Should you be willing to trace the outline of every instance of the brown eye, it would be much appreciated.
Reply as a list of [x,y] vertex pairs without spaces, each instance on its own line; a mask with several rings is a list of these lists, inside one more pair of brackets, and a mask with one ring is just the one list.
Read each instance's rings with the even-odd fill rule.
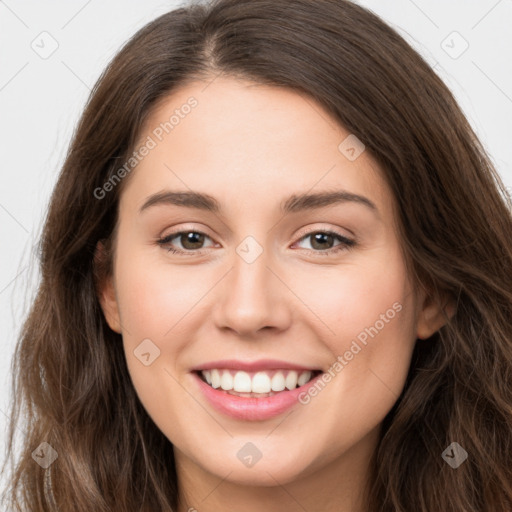
[[[168,249],[168,251],[175,253],[185,253],[189,252],[194,253],[201,253],[205,239],[210,239],[210,237],[204,233],[197,231],[181,231],[179,232],[172,233],[161,239],[157,240],[158,244]],[[174,248],[173,245],[177,242],[173,242],[173,240],[177,240],[182,247]]]
[[205,235],[201,233],[195,232],[188,232],[179,235],[179,239],[185,249],[190,250],[199,249],[204,242]]
[[333,235],[326,233],[316,233],[311,235],[310,235],[312,242],[312,247],[318,249],[328,249],[332,247],[326,247],[326,245],[331,245],[335,243],[335,238]]
[[[311,252],[318,254],[331,254],[343,250],[347,250],[356,245],[356,242],[338,233],[330,231],[317,231],[308,234],[302,237],[300,241],[310,240],[311,249],[305,249]],[[334,245],[337,239],[340,244]]]

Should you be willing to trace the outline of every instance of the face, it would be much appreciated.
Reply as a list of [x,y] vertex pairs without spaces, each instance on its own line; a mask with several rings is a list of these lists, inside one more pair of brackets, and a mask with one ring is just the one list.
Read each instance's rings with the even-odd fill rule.
[[[122,334],[127,364],[135,390],[149,415],[174,446],[178,468],[235,482],[268,485],[289,483],[350,462],[355,471],[375,448],[380,424],[397,399],[405,383],[415,339],[428,337],[440,326],[438,312],[410,283],[403,259],[393,211],[394,200],[370,154],[317,103],[292,91],[221,77],[209,84],[197,82],[173,93],[155,109],[140,133],[139,146],[148,146],[121,194],[113,276],[104,283],[100,298],[109,326]],[[258,395],[235,396],[222,389],[235,387]],[[202,376],[213,384],[204,383],[197,369],[211,369]]]

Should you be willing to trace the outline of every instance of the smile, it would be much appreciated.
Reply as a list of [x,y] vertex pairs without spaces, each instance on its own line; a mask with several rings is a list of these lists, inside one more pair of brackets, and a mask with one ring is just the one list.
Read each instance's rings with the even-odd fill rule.
[[[191,375],[208,405],[218,412],[237,420],[250,421],[263,421],[279,415],[299,403],[299,395],[308,391],[309,387],[314,386],[316,382],[324,373],[320,370],[307,370],[303,371],[291,370],[260,371],[253,373],[240,370],[233,371],[213,368],[208,370],[192,371]],[[248,384],[252,385],[249,392],[241,392],[234,389],[249,389]],[[279,391],[273,391],[272,385],[277,389],[283,388],[284,381],[284,388]],[[261,392],[252,392],[253,388]],[[221,387],[222,383],[228,390]]]
[[261,398],[272,396],[285,390],[293,390],[307,383],[313,378],[320,374],[320,370],[311,370],[300,371],[284,369],[280,369],[252,372],[239,370],[225,369],[215,369],[217,368],[198,372],[203,381],[215,389],[219,389],[227,392],[232,395],[237,396]]

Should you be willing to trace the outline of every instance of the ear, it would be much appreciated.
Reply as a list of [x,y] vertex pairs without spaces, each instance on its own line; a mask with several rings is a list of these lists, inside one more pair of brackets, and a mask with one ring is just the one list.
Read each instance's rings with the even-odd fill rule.
[[115,292],[113,273],[107,271],[107,262],[108,256],[106,248],[102,241],[98,241],[95,249],[94,260],[94,271],[96,283],[96,289],[99,301],[106,320],[110,328],[121,335],[121,325],[118,305]]
[[447,294],[443,295],[440,299],[436,300],[430,295],[426,295],[423,291],[419,304],[419,310],[417,320],[416,333],[416,337],[422,339],[426,339],[430,337],[448,322],[456,312],[455,300]]

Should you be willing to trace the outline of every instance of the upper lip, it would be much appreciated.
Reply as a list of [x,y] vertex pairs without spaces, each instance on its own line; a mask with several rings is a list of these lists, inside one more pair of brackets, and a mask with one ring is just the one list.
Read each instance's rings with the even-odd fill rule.
[[213,369],[227,369],[240,370],[250,372],[261,370],[282,369],[286,369],[304,371],[313,371],[320,370],[320,368],[314,368],[298,364],[272,359],[264,359],[252,361],[231,360],[218,360],[204,363],[191,368],[191,371],[199,371]]

